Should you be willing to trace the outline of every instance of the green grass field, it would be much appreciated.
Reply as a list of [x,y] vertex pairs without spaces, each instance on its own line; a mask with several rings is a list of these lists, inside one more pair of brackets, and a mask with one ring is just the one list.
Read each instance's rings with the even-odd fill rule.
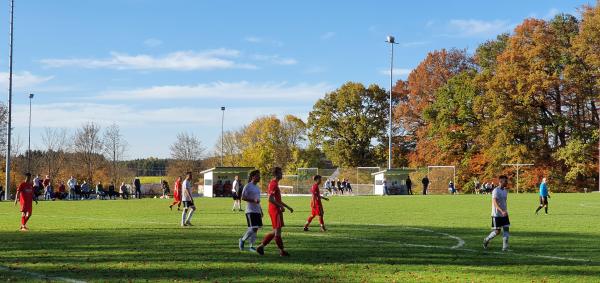
[[[329,232],[317,232],[318,221],[310,232],[303,232],[301,228],[309,211],[309,197],[283,197],[296,211],[285,215],[284,241],[292,257],[280,258],[273,243],[266,248],[265,256],[237,250],[237,240],[246,229],[244,214],[231,212],[231,199],[197,199],[199,210],[194,217],[194,228],[179,228],[180,213],[167,209],[168,200],[153,199],[118,201],[40,202],[34,209],[29,232],[18,232],[20,216],[16,207],[6,201],[0,204],[0,281],[23,281],[41,280],[122,281],[301,282],[504,282],[600,282],[600,194],[555,194],[550,201],[550,215],[533,215],[538,200],[535,194],[511,194],[508,199],[512,226],[511,252],[501,252],[501,238],[496,238],[487,252],[481,249],[482,238],[489,233],[490,217],[490,195],[361,197],[333,197],[332,201],[324,203]],[[258,232],[261,239],[266,231],[262,230]]]

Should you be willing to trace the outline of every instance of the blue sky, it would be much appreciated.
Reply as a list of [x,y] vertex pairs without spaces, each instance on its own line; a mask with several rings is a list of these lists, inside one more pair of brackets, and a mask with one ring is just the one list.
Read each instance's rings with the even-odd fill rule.
[[[236,129],[261,115],[274,114],[280,116],[290,113],[305,118],[316,100],[346,81],[389,86],[389,48],[384,41],[388,34],[394,35],[398,44],[395,50],[395,78],[404,78],[431,50],[456,47],[473,50],[481,43],[513,28],[527,17],[548,18],[559,12],[577,14],[578,7],[595,1],[406,1],[165,1],[127,0],[111,1],[71,0],[67,1],[15,0],[14,117],[15,133],[24,147],[27,137],[28,93],[34,92],[32,142],[34,148],[44,147],[40,136],[46,127],[65,128],[72,132],[86,121],[94,121],[104,126],[117,122],[129,144],[127,158],[150,157],[166,157],[177,133],[185,131],[198,135],[210,154],[220,133],[220,106],[226,106],[225,129]],[[7,90],[8,54],[8,1],[4,1],[0,15],[0,30],[6,35],[1,37],[0,79]],[[6,102],[6,90],[1,100]]]

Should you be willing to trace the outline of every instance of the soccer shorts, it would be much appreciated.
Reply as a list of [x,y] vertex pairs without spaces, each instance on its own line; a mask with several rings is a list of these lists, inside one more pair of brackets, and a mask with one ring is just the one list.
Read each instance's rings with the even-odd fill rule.
[[270,211],[269,210],[269,214],[271,219],[272,224],[272,228],[275,229],[284,227],[283,214],[282,212]]
[[22,212],[26,212],[30,214],[32,213],[32,201],[27,202],[27,201],[25,202],[20,202],[20,207],[21,207],[20,211]]
[[492,226],[491,224],[492,229],[500,229],[503,227],[509,227],[510,225],[509,217],[508,216],[494,217],[492,215]]
[[540,196],[540,205],[548,205],[548,200],[547,196]]
[[195,206],[193,201],[183,201],[184,208],[188,208],[193,207]]
[[316,207],[312,207],[311,212],[312,216],[317,216],[321,215],[321,211],[322,213],[323,211],[322,207],[318,207],[318,206]]
[[263,226],[262,219],[262,215],[259,213],[246,213],[246,218],[248,227],[253,228],[260,228]]

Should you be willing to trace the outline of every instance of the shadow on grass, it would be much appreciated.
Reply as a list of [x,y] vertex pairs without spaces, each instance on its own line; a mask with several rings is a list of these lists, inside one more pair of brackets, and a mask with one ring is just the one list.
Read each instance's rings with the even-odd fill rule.
[[[61,276],[86,280],[113,280],[117,279],[156,280],[181,279],[232,281],[246,280],[253,281],[291,279],[295,281],[312,280],[356,280],[356,276],[376,270],[385,274],[392,274],[400,270],[420,269],[438,266],[442,269],[461,267],[473,274],[487,274],[500,270],[504,274],[525,274],[529,276],[545,276],[552,275],[600,277],[599,248],[593,235],[580,234],[522,232],[514,233],[514,253],[497,254],[502,239],[496,239],[492,247],[494,251],[484,251],[478,246],[486,231],[481,229],[426,227],[334,225],[328,233],[303,232],[297,227],[285,227],[284,240],[293,257],[279,258],[274,242],[267,247],[265,256],[239,251],[237,247],[237,239],[244,231],[244,227],[224,225],[218,229],[210,229],[199,226],[189,229],[162,227],[134,227],[123,229],[97,229],[62,231],[0,232],[0,242],[9,244],[1,247],[2,264],[51,276]],[[452,249],[459,241],[439,233],[446,233],[466,238],[468,246],[457,249]],[[534,255],[566,257],[589,260],[584,262],[552,258],[538,257]],[[304,269],[320,267],[325,268],[308,274]],[[259,239],[266,233],[261,230]]]

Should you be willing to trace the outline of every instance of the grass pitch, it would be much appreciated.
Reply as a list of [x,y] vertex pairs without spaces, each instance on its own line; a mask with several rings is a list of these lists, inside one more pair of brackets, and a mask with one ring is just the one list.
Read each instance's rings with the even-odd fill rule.
[[[494,239],[488,252],[481,248],[482,239],[490,232],[490,195],[359,197],[333,197],[330,202],[324,202],[326,223],[330,231],[324,233],[318,232],[318,221],[314,220],[311,232],[303,232],[301,227],[309,213],[309,197],[283,197],[297,211],[285,214],[284,242],[292,257],[279,258],[274,242],[267,247],[265,256],[237,250],[237,240],[246,229],[244,214],[231,212],[231,199],[196,199],[198,210],[193,218],[194,228],[179,228],[180,213],[168,209],[169,200],[156,199],[104,201],[74,201],[40,202],[34,209],[29,232],[18,232],[20,213],[10,202],[0,202],[0,281],[119,281],[304,282],[308,281],[325,282],[504,282],[508,281],[529,282],[598,282],[600,278],[600,194],[554,194],[550,201],[550,215],[534,215],[538,200],[535,194],[510,194],[508,203],[511,222],[511,252],[501,253],[501,238]],[[269,230],[270,221],[267,215],[264,219],[266,229],[259,231],[259,239]]]

